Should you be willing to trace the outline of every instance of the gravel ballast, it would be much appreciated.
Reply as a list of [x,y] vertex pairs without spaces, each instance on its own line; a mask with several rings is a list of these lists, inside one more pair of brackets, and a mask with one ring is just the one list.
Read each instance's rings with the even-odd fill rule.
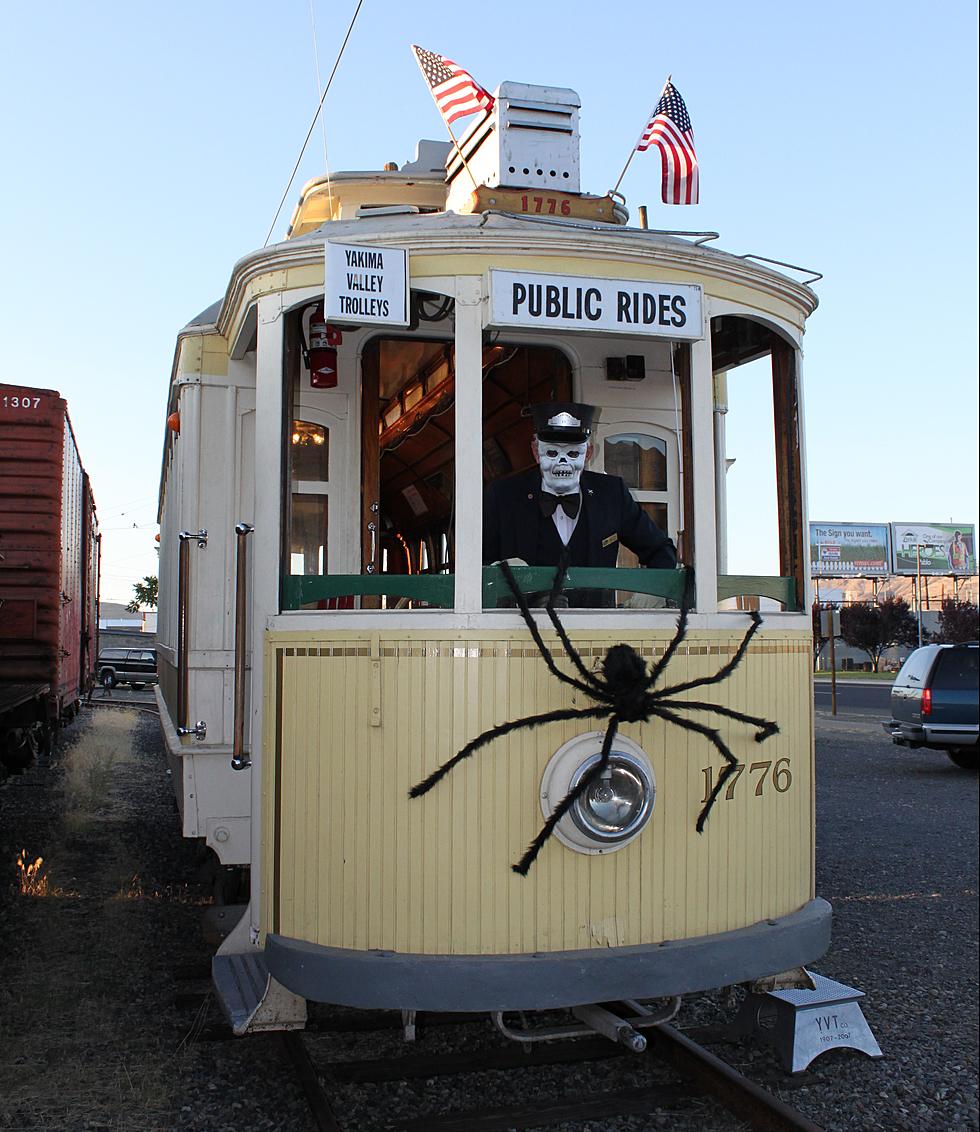
[[[200,924],[212,890],[196,845],[181,839],[156,720],[148,711],[105,705],[87,707],[47,760],[0,788],[0,1128],[15,1130],[109,1130],[113,1132],[313,1130],[313,1122],[276,1034],[225,1041],[201,1040],[222,1021],[204,977],[211,953]],[[848,716],[817,715],[817,891],[834,905],[834,942],[815,970],[865,991],[862,1007],[885,1056],[877,1061],[843,1049],[821,1056],[798,1078],[787,1078],[770,1048],[753,1040],[711,1044],[711,1050],[826,1128],[943,1132],[978,1128],[977,773],[958,770],[940,753],[893,748],[870,712]],[[366,1132],[428,1113],[595,1094],[605,1089],[648,1085],[659,1079],[645,1058],[619,1058],[612,1061],[371,1084],[341,1084],[332,1092],[344,1129]],[[397,1030],[331,1033],[321,1026],[346,1012],[313,1005],[310,1016],[321,1024],[303,1037],[315,1065],[388,1056],[446,1054],[507,1044],[486,1021],[420,1029],[416,1046],[406,1046]],[[637,1132],[642,1129],[737,1129],[745,1126],[707,1100],[693,1100],[663,1113],[551,1125],[567,1132]],[[731,997],[718,993],[685,1000],[675,1024],[696,1031],[732,1018]],[[32,885],[16,862],[23,849],[28,865],[43,856]]]

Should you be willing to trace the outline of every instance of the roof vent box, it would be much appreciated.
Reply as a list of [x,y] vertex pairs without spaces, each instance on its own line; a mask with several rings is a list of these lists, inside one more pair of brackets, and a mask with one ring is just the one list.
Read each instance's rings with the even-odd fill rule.
[[[571,89],[505,82],[494,93],[495,104],[490,114],[475,122],[458,141],[477,186],[500,187],[544,189],[580,194],[579,115],[580,99]],[[468,201],[475,187],[454,146],[446,161],[448,191],[447,206],[452,211]]]

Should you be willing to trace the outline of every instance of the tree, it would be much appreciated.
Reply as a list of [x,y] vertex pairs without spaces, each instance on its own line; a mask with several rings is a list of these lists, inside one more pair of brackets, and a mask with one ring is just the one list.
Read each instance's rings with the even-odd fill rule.
[[975,604],[958,600],[953,596],[943,600],[938,620],[938,631],[932,639],[938,643],[958,643],[977,640],[980,633],[980,611]]
[[871,660],[873,671],[878,672],[882,654],[888,648],[899,645],[914,645],[917,640],[917,624],[907,602],[899,598],[889,597],[877,604],[860,604],[845,606],[841,608],[841,636],[845,643],[866,653]]
[[144,576],[143,580],[133,584],[134,598],[126,605],[126,610],[133,613],[140,612],[142,607],[156,608],[158,600],[158,578],[154,576]]

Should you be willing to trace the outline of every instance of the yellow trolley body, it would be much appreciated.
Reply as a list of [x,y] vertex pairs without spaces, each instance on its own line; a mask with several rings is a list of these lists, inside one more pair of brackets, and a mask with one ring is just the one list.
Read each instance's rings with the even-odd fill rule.
[[[251,900],[218,958],[259,964],[283,994],[277,1021],[290,1024],[289,997],[403,1009],[508,1010],[671,996],[776,974],[815,960],[828,946],[830,908],[815,896],[811,649],[799,352],[805,320],[817,303],[809,288],[768,267],[680,236],[628,227],[617,201],[591,223],[580,200],[568,219],[497,212],[483,189],[480,214],[438,209],[446,191],[423,157],[389,173],[341,175],[306,186],[287,241],[239,261],[225,296],[179,336],[171,399],[161,498],[160,703],[185,834],[204,838],[225,865],[251,866]],[[476,736],[501,722],[593,703],[550,673],[517,610],[497,607],[501,580],[481,559],[481,486],[527,449],[526,401],[554,391],[604,407],[605,441],[659,451],[665,490],[639,495],[676,540],[695,583],[689,628],[659,683],[676,684],[712,676],[732,659],[749,626],[747,609],[762,607],[763,623],[728,679],[681,693],[776,722],[780,731],[763,743],[745,722],[707,715],[738,761],[699,834],[695,823],[725,764],[713,743],[660,717],[621,726],[622,740],[647,761],[654,801],[642,832],[618,845],[549,839],[526,877],[511,870],[550,810],[545,778],[561,750],[599,741],[606,720],[568,721],[513,731],[464,762],[422,799],[409,790]],[[725,571],[723,410],[726,370],[766,354],[772,358],[781,570],[778,579],[733,577]],[[570,640],[587,666],[598,667],[610,646],[626,642],[653,665],[676,635],[678,612],[648,594],[678,597],[677,584],[645,584],[624,567],[614,582],[617,608],[561,611]],[[337,318],[336,385],[315,387],[308,352],[339,248],[366,251],[364,277],[403,261],[404,320],[378,321],[366,298]],[[696,297],[698,321],[680,336],[663,323],[652,337],[634,320],[611,331],[592,330],[567,295],[606,288]],[[499,291],[538,279],[564,297],[568,325],[507,321]],[[545,614],[534,613],[562,669],[575,672]],[[641,372],[636,382],[619,380],[618,358]],[[622,600],[634,588],[648,600]]]

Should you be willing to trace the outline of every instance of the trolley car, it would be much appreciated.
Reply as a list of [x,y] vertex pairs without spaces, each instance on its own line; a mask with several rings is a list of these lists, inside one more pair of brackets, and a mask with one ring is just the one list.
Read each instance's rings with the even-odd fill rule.
[[[249,904],[213,961],[218,994],[237,1031],[302,1025],[307,999],[359,1007],[494,1012],[572,1007],[592,1026],[591,1004],[612,1000],[650,1001],[778,975],[816,960],[829,944],[830,907],[815,895],[811,657],[800,360],[805,320],[817,305],[813,290],[766,263],[712,248],[713,233],[679,235],[630,225],[623,199],[580,191],[577,96],[569,90],[503,83],[493,111],[462,138],[459,151],[422,141],[412,163],[315,179],[304,187],[285,240],[240,259],[222,299],[180,331],[173,365],[162,475],[158,698],[185,836],[203,838],[224,866],[250,868]],[[569,786],[600,754],[603,721],[568,719],[500,736],[419,799],[410,790],[482,732],[502,722],[589,705],[587,695],[551,674],[497,564],[483,562],[481,516],[484,485],[531,465],[529,405],[557,399],[600,406],[592,468],[623,477],[638,501],[674,540],[694,582],[685,638],[673,648],[686,572],[637,569],[624,549],[615,570],[571,570],[566,583],[612,595],[605,607],[562,609],[559,623],[587,672],[615,645],[628,643],[650,667],[668,658],[662,679],[698,690],[679,693],[779,724],[763,745],[734,717],[707,720],[738,760],[700,833],[695,826],[726,765],[706,735],[655,716],[620,726],[610,755],[620,807],[576,803],[523,877],[511,867]],[[780,576],[731,576],[725,565],[724,375],[735,366],[767,355],[772,361]],[[578,671],[546,610],[530,613],[558,668]],[[519,590],[548,590],[554,570],[513,567]],[[765,612],[743,655],[749,606]]]

